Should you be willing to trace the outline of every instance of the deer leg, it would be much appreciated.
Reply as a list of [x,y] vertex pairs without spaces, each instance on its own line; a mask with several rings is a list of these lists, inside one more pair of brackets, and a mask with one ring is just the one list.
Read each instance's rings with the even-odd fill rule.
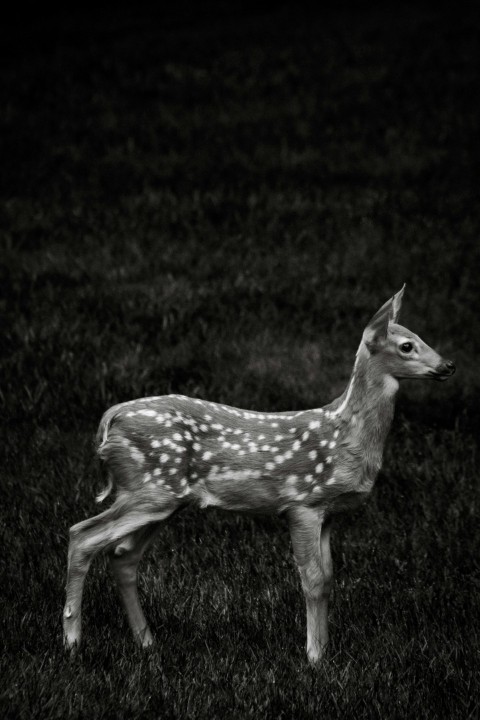
[[328,643],[329,638],[328,627],[328,610],[329,602],[333,581],[333,567],[330,542],[331,530],[331,521],[328,520],[322,524],[321,528],[320,543],[323,580],[323,587],[321,597],[319,602],[320,606],[321,623],[323,628],[321,635],[323,639],[324,648]]
[[138,595],[137,580],[137,573],[138,565],[143,555],[156,536],[161,526],[159,522],[153,526],[142,529],[123,539],[109,555],[110,566],[118,587],[122,603],[125,609],[129,623],[136,641],[141,647],[149,647],[153,642],[153,637],[141,607]]
[[146,525],[166,519],[176,508],[176,504],[159,511],[153,512],[132,508],[126,508],[124,503],[115,502],[109,509],[102,513],[77,524],[70,529],[70,538],[68,554],[68,565],[66,595],[66,600],[63,617],[64,643],[67,649],[72,649],[80,644],[81,634],[81,608],[84,582],[91,563],[95,555],[104,550],[112,544],[116,544],[128,535]]
[[307,654],[310,662],[315,663],[321,659],[328,642],[328,599],[330,591],[332,575],[332,569],[329,540],[330,534],[329,526],[322,527],[323,519],[323,514],[321,510],[303,507],[290,510],[290,529],[295,559],[298,567],[306,603],[307,619]]

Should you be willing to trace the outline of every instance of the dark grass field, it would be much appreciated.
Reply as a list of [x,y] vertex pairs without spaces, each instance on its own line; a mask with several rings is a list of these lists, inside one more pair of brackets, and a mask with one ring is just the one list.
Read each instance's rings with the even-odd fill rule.
[[[480,716],[478,474],[480,324],[478,150],[480,24],[475,10],[425,8],[296,11],[278,5],[267,11],[212,8],[185,15],[177,4],[161,17],[131,9],[28,18],[2,28],[1,205],[2,241],[1,302],[2,315],[1,402],[2,439],[0,593],[2,646],[0,683],[3,718],[476,718]],[[336,581],[330,617],[332,640],[326,660],[315,670],[306,665],[304,605],[285,520],[188,511],[170,520],[141,567],[142,602],[157,638],[156,648],[143,654],[135,649],[103,558],[96,561],[87,579],[84,606],[84,646],[72,661],[63,653],[61,633],[68,527],[97,512],[92,442],[100,414],[111,404],[143,395],[177,392],[248,408],[278,410],[318,407],[339,394],[346,384],[364,325],[377,308],[407,282],[402,321],[441,353],[457,360],[458,374],[446,384],[404,384],[381,475],[365,509],[336,519],[333,540]]]

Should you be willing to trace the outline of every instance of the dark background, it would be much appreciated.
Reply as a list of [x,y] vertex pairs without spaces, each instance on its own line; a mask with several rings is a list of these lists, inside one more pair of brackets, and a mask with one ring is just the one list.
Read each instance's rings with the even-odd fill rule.
[[[1,27],[1,379],[2,435],[0,596],[3,649],[0,665],[3,717],[478,718],[479,572],[477,449],[479,422],[479,204],[478,200],[479,20],[475,6],[406,4],[399,8],[370,4],[318,6],[209,4],[192,10],[179,2],[170,7],[121,5],[90,9],[14,8],[14,18]],[[84,603],[84,647],[73,661],[65,657],[60,640],[69,525],[96,513],[92,441],[101,413],[111,404],[143,395],[177,392],[252,409],[286,410],[321,406],[344,390],[365,322],[406,281],[402,322],[459,366],[448,384],[404,383],[378,484],[365,509],[337,520],[333,540],[336,583],[331,615],[332,643],[326,660],[315,670],[306,665],[303,599],[284,520],[188,511],[169,522],[142,567],[141,599],[159,643],[143,656],[135,650],[103,560],[96,562],[88,577]]]

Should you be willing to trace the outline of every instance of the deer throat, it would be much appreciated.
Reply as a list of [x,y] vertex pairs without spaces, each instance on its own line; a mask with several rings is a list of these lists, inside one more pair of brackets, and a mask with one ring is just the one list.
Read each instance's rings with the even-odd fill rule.
[[349,463],[356,467],[351,470],[360,474],[362,486],[367,487],[372,485],[382,465],[384,446],[393,420],[398,381],[390,375],[379,376],[360,365],[356,367],[346,391],[344,399],[339,407],[342,407],[341,417],[342,423],[348,429],[345,435],[347,439],[346,448]]

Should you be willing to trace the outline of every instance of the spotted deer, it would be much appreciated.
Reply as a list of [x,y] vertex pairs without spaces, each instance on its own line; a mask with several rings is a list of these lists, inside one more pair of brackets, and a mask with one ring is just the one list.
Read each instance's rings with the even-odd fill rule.
[[348,385],[341,396],[322,408],[293,412],[254,412],[178,395],[141,398],[115,405],[103,415],[97,434],[98,454],[108,482],[98,501],[102,501],[115,488],[117,498],[107,510],[73,526],[70,531],[66,601],[63,617],[65,646],[71,650],[80,643],[82,590],[93,556],[106,550],[135,639],[143,648],[154,642],[137,595],[137,565],[165,519],[177,510],[192,503],[202,508],[213,506],[233,511],[285,513],[289,522],[294,553],[306,602],[307,622],[307,656],[313,664],[321,658],[328,641],[327,612],[332,579],[332,563],[330,547],[330,520],[333,513],[355,507],[369,495],[381,466],[384,446],[393,416],[395,398],[401,378],[431,378],[443,380],[455,372],[454,363],[441,357],[411,331],[397,324],[404,287],[378,310],[365,328]]

